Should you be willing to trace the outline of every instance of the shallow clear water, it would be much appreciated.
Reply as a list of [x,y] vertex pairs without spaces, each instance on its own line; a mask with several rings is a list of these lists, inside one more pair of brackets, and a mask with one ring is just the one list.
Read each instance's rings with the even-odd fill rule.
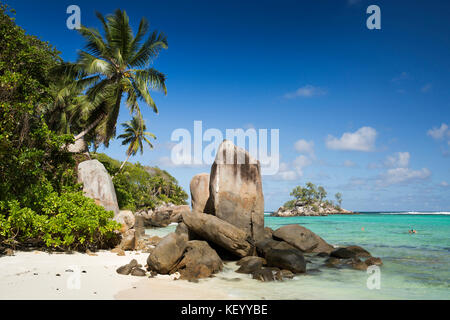
[[[380,270],[380,289],[367,289],[367,281],[370,275],[366,272],[348,269],[332,269],[321,267],[324,259],[310,258],[309,270],[320,266],[320,271],[298,276],[292,280],[280,282],[264,283],[254,280],[249,275],[235,274],[236,264],[227,262],[223,272],[212,279],[204,280],[238,298],[273,299],[450,299],[450,215],[390,214],[361,214],[359,215],[335,215],[324,217],[292,217],[286,218],[265,216],[265,224],[273,229],[290,224],[299,224],[313,231],[333,245],[359,245],[371,252],[373,256],[382,258],[384,264]],[[151,234],[163,235],[174,230],[174,226],[157,230],[147,230]],[[408,230],[413,229],[418,230],[418,234],[409,234]]]

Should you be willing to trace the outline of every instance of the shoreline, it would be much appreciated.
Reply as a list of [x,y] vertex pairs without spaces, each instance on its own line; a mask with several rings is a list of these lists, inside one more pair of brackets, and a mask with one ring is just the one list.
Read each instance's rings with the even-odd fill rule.
[[173,281],[170,276],[158,276],[154,278],[127,276],[116,273],[117,268],[135,259],[141,264],[145,265],[148,254],[140,252],[126,252],[125,256],[119,256],[108,251],[98,251],[94,257],[83,253],[48,253],[41,251],[34,251],[28,252],[18,251],[12,256],[4,256],[0,258],[0,300],[83,300],[87,299],[100,300],[183,300],[187,299],[206,300],[222,300],[232,298],[227,293],[212,289],[207,282],[199,283],[192,283],[182,280]]

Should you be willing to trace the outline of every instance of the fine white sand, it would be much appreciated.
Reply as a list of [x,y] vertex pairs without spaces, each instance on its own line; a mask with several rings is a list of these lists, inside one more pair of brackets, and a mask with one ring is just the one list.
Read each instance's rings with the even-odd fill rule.
[[96,252],[97,256],[91,256],[79,253],[69,254],[50,254],[38,251],[30,252],[15,252],[15,256],[6,256],[0,257],[0,299],[4,300],[13,299],[37,300],[58,299],[66,300],[89,299],[138,299],[161,300],[171,299],[175,300],[192,299],[204,300],[213,299],[230,299],[231,297],[224,291],[215,290],[209,286],[207,282],[195,283],[179,280],[175,281],[169,276],[158,276],[154,278],[126,276],[117,274],[115,269],[135,259],[145,267],[148,254],[136,252],[126,252],[126,256],[119,256],[107,251]]

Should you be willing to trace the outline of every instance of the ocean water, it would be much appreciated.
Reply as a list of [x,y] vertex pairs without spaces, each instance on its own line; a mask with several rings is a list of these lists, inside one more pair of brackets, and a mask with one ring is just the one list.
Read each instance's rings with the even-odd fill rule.
[[[265,225],[274,229],[290,224],[299,224],[313,231],[331,244],[338,246],[359,245],[367,249],[373,256],[382,258],[384,264],[380,269],[380,289],[369,289],[367,285],[369,277],[374,276],[364,271],[348,269],[333,269],[322,267],[324,259],[312,256],[307,258],[312,262],[307,264],[307,274],[297,276],[293,279],[280,282],[263,283],[252,279],[249,275],[238,274],[234,272],[238,267],[233,263],[227,263],[222,272],[211,279],[200,280],[211,286],[228,293],[237,299],[450,299],[450,213],[390,212],[392,213],[363,213],[359,215],[335,215],[323,217],[265,217]],[[175,230],[175,225],[160,229],[149,229],[148,233],[162,236]],[[418,234],[408,234],[411,229],[417,230]]]

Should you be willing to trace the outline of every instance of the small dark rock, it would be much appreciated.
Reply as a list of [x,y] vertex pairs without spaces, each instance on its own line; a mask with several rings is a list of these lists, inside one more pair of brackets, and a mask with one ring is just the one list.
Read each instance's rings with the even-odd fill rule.
[[356,260],[354,260],[352,264],[352,268],[356,270],[366,271],[368,267],[365,263],[358,259]]
[[274,281],[275,279],[272,270],[266,268],[262,268],[254,272],[253,273],[252,275],[253,279],[259,280],[263,282],[267,282]]
[[250,256],[252,257],[247,257],[243,258],[236,263],[241,267],[235,272],[241,273],[250,274],[262,268],[263,265],[266,264],[266,260],[262,258],[254,256]]
[[337,266],[340,262],[339,258],[331,257],[329,258],[325,261],[325,266],[330,267],[330,268],[337,267]]
[[117,269],[116,271],[118,274],[125,275],[129,275],[133,269],[133,267],[128,264],[123,266],[122,266]]
[[356,257],[356,254],[352,251],[346,248],[338,248],[330,253],[330,257],[332,257],[340,259],[348,259]]
[[356,257],[371,257],[371,255],[368,251],[363,248],[359,246],[357,246],[353,245],[355,246],[350,246],[345,249],[349,250],[354,253]]
[[319,253],[315,256],[320,257],[324,258],[329,256],[329,254],[325,252],[321,252]]
[[143,270],[137,267],[136,267],[132,269],[131,274],[133,276],[135,276],[142,277],[146,275],[146,272]]
[[277,249],[273,249],[268,252],[266,256],[267,264],[270,267],[276,267],[282,269],[288,270],[294,273],[306,273],[306,263],[303,255],[300,250],[296,249],[282,250]]
[[382,258],[376,257],[371,257],[365,260],[365,264],[368,266],[375,265],[379,266],[383,265],[383,263],[381,259]]
[[277,280],[280,280],[291,279],[295,277],[295,276],[291,271],[287,270],[280,270],[275,274],[275,278],[276,276]]

